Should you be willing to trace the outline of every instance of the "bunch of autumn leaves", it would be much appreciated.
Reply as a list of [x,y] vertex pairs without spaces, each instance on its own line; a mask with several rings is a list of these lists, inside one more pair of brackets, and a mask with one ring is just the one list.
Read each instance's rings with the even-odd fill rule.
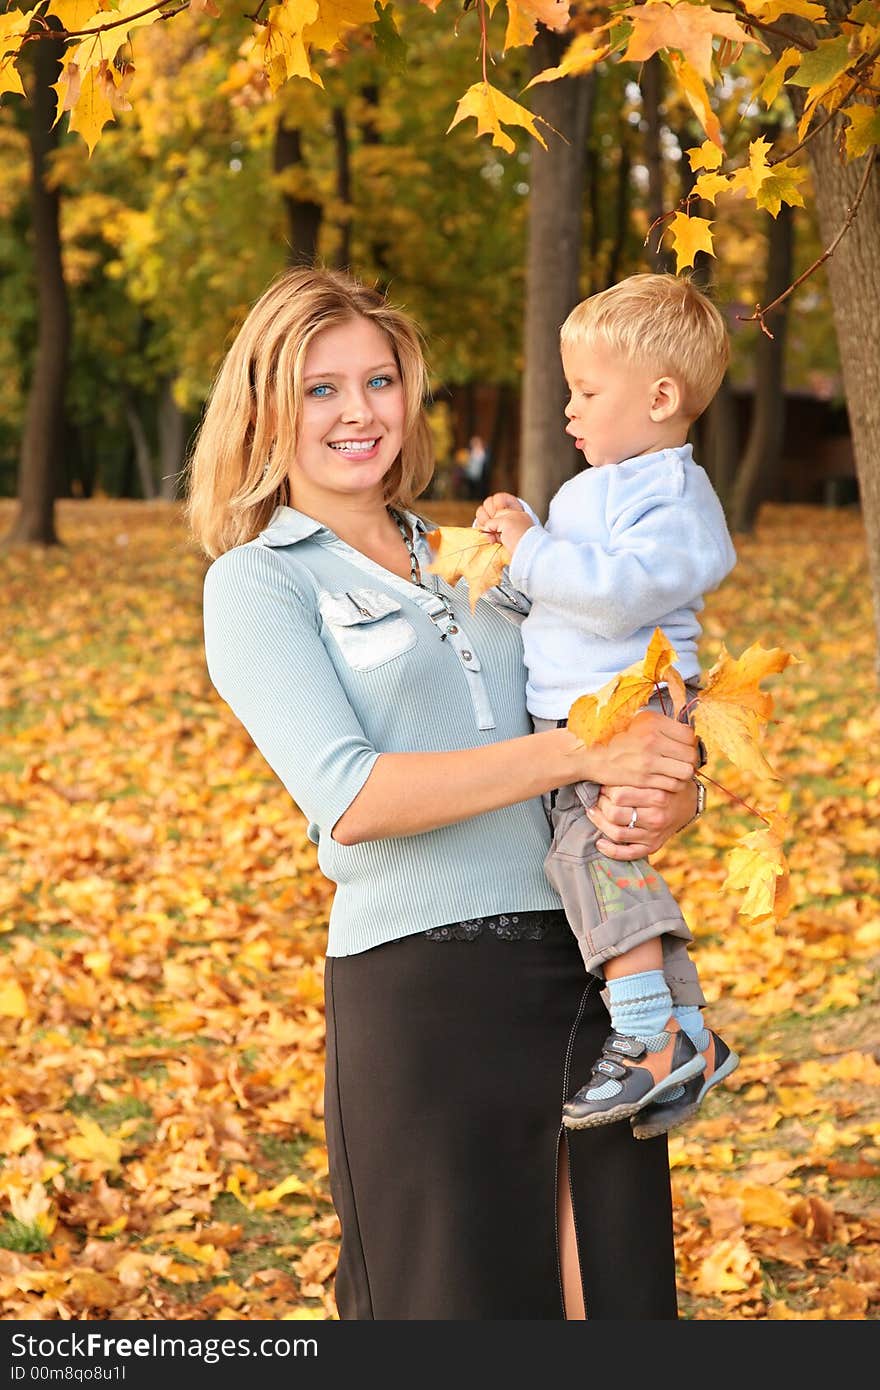
[[[586,744],[603,744],[624,730],[655,692],[671,706],[670,714],[688,719],[710,755],[721,755],[736,767],[762,778],[779,779],[761,751],[760,740],[773,711],[773,697],[759,686],[764,677],[780,672],[798,659],[781,648],[766,649],[755,643],[734,660],[723,646],[717,663],[704,675],[698,697],[689,700],[683,681],[673,663],[678,655],[661,629],[656,627],[643,660],[626,668],[597,692],[579,697],[569,710],[568,727]],[[790,880],[783,845],[788,826],[778,808],[766,814],[748,805],[712,779],[708,779],[764,822],[763,826],[740,837],[731,847],[723,889],[745,891],[738,911],[753,920],[781,921],[791,906]],[[436,557],[430,568],[453,586],[464,577],[472,610],[481,595],[498,583],[510,558],[505,548],[485,533],[462,527],[440,527],[427,535]]]

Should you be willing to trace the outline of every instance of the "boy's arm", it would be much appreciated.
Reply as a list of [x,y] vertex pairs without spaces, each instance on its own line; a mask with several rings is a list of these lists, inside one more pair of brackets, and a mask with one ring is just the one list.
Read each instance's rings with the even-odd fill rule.
[[531,527],[517,540],[510,567],[510,579],[528,598],[560,613],[571,625],[606,639],[622,640],[679,608],[692,605],[720,584],[735,563],[736,555],[727,533],[708,521],[699,509],[678,496],[646,498],[640,512],[629,508],[626,517],[613,521],[606,540],[600,543],[563,540],[538,527]]

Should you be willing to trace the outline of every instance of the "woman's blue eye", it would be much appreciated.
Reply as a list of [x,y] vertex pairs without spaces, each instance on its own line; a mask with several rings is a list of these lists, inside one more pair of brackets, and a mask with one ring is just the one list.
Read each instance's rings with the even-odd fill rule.
[[310,389],[309,394],[318,398],[324,398],[325,395],[330,392],[331,388],[329,385],[323,384],[319,384]]
[[367,385],[373,388],[379,387],[380,388],[391,383],[391,377],[386,375],[380,375],[370,379]]

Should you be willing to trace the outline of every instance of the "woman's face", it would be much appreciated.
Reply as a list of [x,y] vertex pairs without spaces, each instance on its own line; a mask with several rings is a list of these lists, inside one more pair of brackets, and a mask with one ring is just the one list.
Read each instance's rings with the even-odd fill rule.
[[305,358],[303,377],[304,398],[299,441],[290,472],[293,504],[308,511],[308,502],[327,501],[342,494],[348,496],[382,494],[382,482],[402,448],[405,413],[404,389],[391,342],[382,330],[369,320],[355,316],[347,322],[321,331],[310,345]]

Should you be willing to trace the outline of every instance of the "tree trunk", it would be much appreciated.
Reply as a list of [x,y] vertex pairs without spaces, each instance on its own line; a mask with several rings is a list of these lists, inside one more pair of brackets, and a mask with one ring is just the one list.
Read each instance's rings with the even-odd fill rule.
[[[753,357],[755,363],[752,418],[746,447],[738,469],[730,500],[729,519],[731,529],[736,532],[752,532],[760,505],[779,473],[785,418],[784,382],[788,300],[770,318],[768,326],[774,335],[772,339],[760,332]],[[794,209],[783,203],[776,218],[767,215],[767,264],[763,302],[768,305],[792,283]]]
[[[880,171],[875,161],[865,193],[854,220],[830,260],[826,262],[865,529],[878,645],[877,672],[880,680],[880,360],[876,350],[877,326],[880,321]],[[868,156],[843,165],[837,152],[838,122],[834,120],[809,143],[818,216],[823,242],[828,246],[842,224],[864,176]]]
[[[282,195],[288,222],[288,261],[291,266],[313,264],[317,255],[318,239],[323,210],[321,205],[307,198],[299,197],[284,190]],[[285,126],[283,114],[276,128],[274,155],[274,169],[276,174],[283,174],[288,168],[307,167],[302,145],[301,134],[298,128]]]
[[340,239],[334,260],[338,269],[349,269],[351,262],[351,229],[352,193],[349,143],[346,113],[342,107],[333,107],[332,116],[336,157],[337,181],[337,197],[343,210],[343,220],[340,229]]
[[731,389],[729,375],[725,374],[721,384],[700,423],[703,427],[700,437],[701,442],[698,449],[699,462],[705,468],[726,512],[736,472],[739,453],[738,425],[733,394]]
[[58,142],[58,132],[52,128],[57,98],[51,84],[58,80],[63,44],[57,40],[42,40],[29,45],[33,55],[34,75],[29,94],[31,110],[29,137],[32,170],[31,199],[38,297],[38,332],[35,363],[27,403],[19,471],[18,496],[19,508],[5,542],[14,545],[34,544],[59,545],[55,527],[54,512],[65,435],[64,402],[70,332],[68,302],[64,280],[59,229],[59,192],[47,186],[48,159]]
[[175,501],[180,493],[185,460],[186,440],[186,417],[174,398],[171,379],[166,377],[161,386],[158,410],[159,462],[159,495],[163,500]]
[[624,253],[630,223],[631,197],[630,177],[632,164],[626,125],[621,122],[620,133],[620,149],[616,183],[614,240],[611,249],[606,280],[606,287],[612,287],[618,279],[620,263]]
[[[568,396],[559,353],[559,329],[579,297],[579,266],[583,216],[585,154],[590,87],[593,76],[563,79],[534,87],[533,112],[547,120],[559,135],[547,131],[548,150],[533,146],[530,156],[530,183],[521,429],[519,491],[541,516],[546,516],[549,501],[560,485],[577,471],[581,461],[572,441],[564,432],[564,409]],[[568,43],[565,39],[540,28],[530,54],[534,72],[559,64]]]
[[130,392],[125,401],[124,409],[132,438],[138,475],[144,500],[153,500],[156,494],[151,450],[148,439],[133,396]]
[[[667,211],[661,134],[662,130],[662,110],[664,91],[664,69],[659,54],[654,54],[642,65],[640,83],[643,114],[641,124],[644,135],[644,156],[648,174],[648,190],[647,207],[649,226],[653,226]],[[674,257],[663,241],[663,226],[658,225],[651,234],[647,248],[654,271],[660,273],[674,271]]]

